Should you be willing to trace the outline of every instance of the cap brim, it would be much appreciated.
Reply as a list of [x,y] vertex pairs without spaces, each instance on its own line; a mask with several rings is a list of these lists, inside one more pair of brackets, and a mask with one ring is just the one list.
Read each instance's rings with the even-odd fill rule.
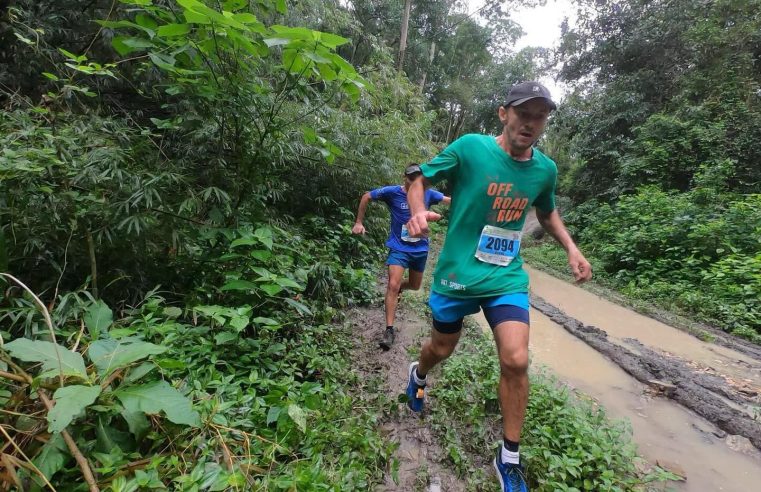
[[556,104],[551,100],[545,97],[541,96],[534,96],[532,97],[524,98],[513,101],[508,104],[511,106],[517,106],[522,104],[530,100],[539,98],[545,100],[552,110],[556,110],[557,108]]

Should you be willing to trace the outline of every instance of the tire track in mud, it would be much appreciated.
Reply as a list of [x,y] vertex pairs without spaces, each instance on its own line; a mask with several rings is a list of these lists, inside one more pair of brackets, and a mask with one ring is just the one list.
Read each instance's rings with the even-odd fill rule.
[[668,389],[664,395],[696,413],[729,434],[742,436],[748,439],[757,449],[761,450],[761,424],[745,412],[734,406],[754,403],[754,399],[728,384],[724,378],[696,370],[680,359],[668,357],[647,347],[632,338],[624,341],[633,346],[635,351],[610,340],[605,331],[571,317],[535,294],[530,297],[532,306],[550,318],[569,332],[608,358],[640,382],[653,386],[655,381],[665,382]]

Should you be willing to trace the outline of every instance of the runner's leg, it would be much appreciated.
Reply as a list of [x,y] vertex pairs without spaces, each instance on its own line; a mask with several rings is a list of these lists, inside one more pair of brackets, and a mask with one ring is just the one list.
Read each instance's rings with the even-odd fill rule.
[[519,442],[527,406],[529,387],[527,370],[528,364],[529,325],[519,321],[503,321],[494,328],[494,335],[499,357],[501,373],[499,387],[499,396],[503,422],[504,437],[515,442]]
[[461,329],[454,333],[443,333],[435,329],[431,329],[431,338],[424,343],[421,350],[418,369],[418,373],[421,377],[425,377],[430,370],[439,363],[449,357],[454,350],[459,340],[461,333]]
[[419,290],[422,284],[423,276],[423,272],[410,269],[408,272],[408,279],[404,280],[401,286],[401,290]]
[[385,299],[385,304],[386,326],[394,326],[395,313],[398,302],[398,298],[402,284],[403,277],[405,268],[400,265],[391,264],[393,265],[388,265],[388,281]]

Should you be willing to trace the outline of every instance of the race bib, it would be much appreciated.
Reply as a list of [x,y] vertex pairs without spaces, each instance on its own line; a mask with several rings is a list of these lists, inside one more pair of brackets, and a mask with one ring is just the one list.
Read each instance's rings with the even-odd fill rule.
[[421,240],[421,238],[413,237],[410,236],[409,231],[406,226],[406,224],[401,226],[401,238],[403,241],[412,243],[413,242],[417,242]]
[[486,225],[482,231],[475,256],[478,260],[488,263],[501,266],[508,266],[519,252],[521,238],[521,231],[515,231],[507,230],[494,226]]

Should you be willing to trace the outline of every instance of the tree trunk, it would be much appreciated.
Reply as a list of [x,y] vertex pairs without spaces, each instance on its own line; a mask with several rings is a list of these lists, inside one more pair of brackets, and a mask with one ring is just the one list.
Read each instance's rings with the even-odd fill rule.
[[[427,70],[424,72],[419,84],[419,92],[422,94],[424,91],[425,84],[427,76]],[[435,55],[436,43],[432,42],[431,45],[429,57],[429,68],[432,63]]]
[[458,115],[458,120],[455,126],[455,130],[452,136],[452,141],[456,140],[460,136],[466,117],[467,110],[462,107]]
[[399,54],[398,65],[398,71],[401,72],[403,67],[404,58],[407,41],[409,19],[411,7],[411,0],[406,0],[404,14],[403,12],[401,31]]
[[92,293],[94,298],[99,299],[98,283],[97,266],[95,251],[95,247],[93,238],[89,228],[86,231],[86,238],[88,247],[88,251],[90,260],[91,272],[91,287]]

